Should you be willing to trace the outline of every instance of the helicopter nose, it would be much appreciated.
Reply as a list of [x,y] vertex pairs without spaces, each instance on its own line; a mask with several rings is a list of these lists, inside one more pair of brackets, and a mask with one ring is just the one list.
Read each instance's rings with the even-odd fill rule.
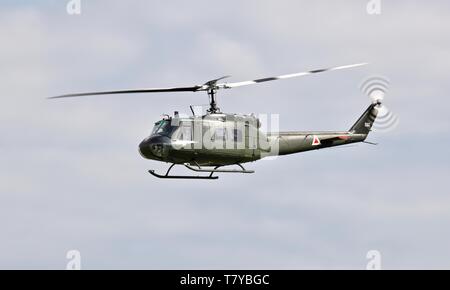
[[148,138],[144,140],[139,144],[139,151],[142,157],[146,158],[150,158],[151,153]]
[[145,158],[151,159],[155,159],[155,157],[158,159],[163,158],[167,153],[168,145],[170,145],[170,139],[166,137],[162,136],[155,136],[146,139],[142,141],[139,145],[139,150],[141,155]]

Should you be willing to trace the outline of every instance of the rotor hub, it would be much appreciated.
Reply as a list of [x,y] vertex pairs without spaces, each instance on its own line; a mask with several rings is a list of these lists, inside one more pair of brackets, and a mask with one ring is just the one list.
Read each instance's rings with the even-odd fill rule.
[[217,90],[214,88],[209,88],[207,91],[209,97],[210,107],[207,111],[208,113],[212,114],[220,112],[220,108],[217,107],[217,102],[216,98]]

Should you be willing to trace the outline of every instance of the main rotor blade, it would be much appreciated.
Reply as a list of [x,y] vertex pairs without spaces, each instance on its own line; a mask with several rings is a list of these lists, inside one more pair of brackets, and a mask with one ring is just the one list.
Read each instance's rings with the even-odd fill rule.
[[187,87],[165,88],[157,88],[139,89],[127,90],[107,91],[95,92],[79,93],[62,95],[58,96],[50,97],[48,99],[66,98],[75,97],[88,96],[97,95],[101,95],[124,94],[147,93],[170,92],[194,92],[198,91],[201,87],[202,86],[194,86],[192,87]]
[[355,64],[343,66],[334,67],[325,69],[312,70],[312,71],[296,73],[271,77],[264,78],[248,81],[239,82],[233,83],[227,83],[217,84],[217,87],[229,89],[227,88],[232,88],[249,85],[256,84],[264,82],[273,81],[283,79],[287,79],[291,78],[304,76],[319,73],[330,71],[339,70],[357,67],[366,65],[369,63],[358,63],[360,64]]
[[135,89],[127,90],[107,91],[93,92],[69,94],[51,97],[47,98],[50,99],[66,98],[77,97],[99,95],[125,94],[146,93],[175,92],[190,92],[207,91],[217,89],[228,89],[243,86],[265,82],[277,80],[281,79],[285,79],[304,76],[312,74],[320,73],[329,71],[338,70],[357,67],[367,65],[367,63],[356,64],[315,70],[310,71],[284,75],[273,77],[264,78],[248,81],[232,83],[221,83],[217,84],[216,82],[225,78],[229,76],[224,77],[208,82],[203,85],[199,86],[167,88],[153,88]]
[[219,81],[230,77],[232,77],[228,75],[226,76],[225,76],[212,80],[209,81],[204,84],[204,86],[208,86],[216,84]]

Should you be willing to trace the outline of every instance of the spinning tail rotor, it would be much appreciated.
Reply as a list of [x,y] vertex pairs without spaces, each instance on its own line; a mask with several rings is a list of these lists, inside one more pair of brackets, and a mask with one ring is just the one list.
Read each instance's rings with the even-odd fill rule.
[[378,131],[388,131],[393,129],[397,126],[399,122],[399,118],[390,110],[383,103],[386,95],[389,88],[390,83],[387,79],[383,77],[375,76],[367,79],[362,83],[360,88],[362,92],[370,98],[373,104],[377,104],[376,108],[378,111],[377,118],[374,123],[372,129]]

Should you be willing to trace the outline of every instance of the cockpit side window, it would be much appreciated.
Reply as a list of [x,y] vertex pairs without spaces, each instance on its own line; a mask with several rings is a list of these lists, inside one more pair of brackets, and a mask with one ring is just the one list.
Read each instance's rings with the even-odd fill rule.
[[156,122],[154,127],[152,131],[152,135],[158,134],[161,135],[170,136],[172,133],[177,127],[171,125],[171,121],[169,120],[162,120],[157,122]]
[[157,134],[156,133],[161,125],[162,121],[157,121],[159,122],[156,122],[152,130],[151,135]]
[[160,126],[159,127],[156,132],[157,134],[166,133],[170,128],[170,122],[168,121],[162,121]]

